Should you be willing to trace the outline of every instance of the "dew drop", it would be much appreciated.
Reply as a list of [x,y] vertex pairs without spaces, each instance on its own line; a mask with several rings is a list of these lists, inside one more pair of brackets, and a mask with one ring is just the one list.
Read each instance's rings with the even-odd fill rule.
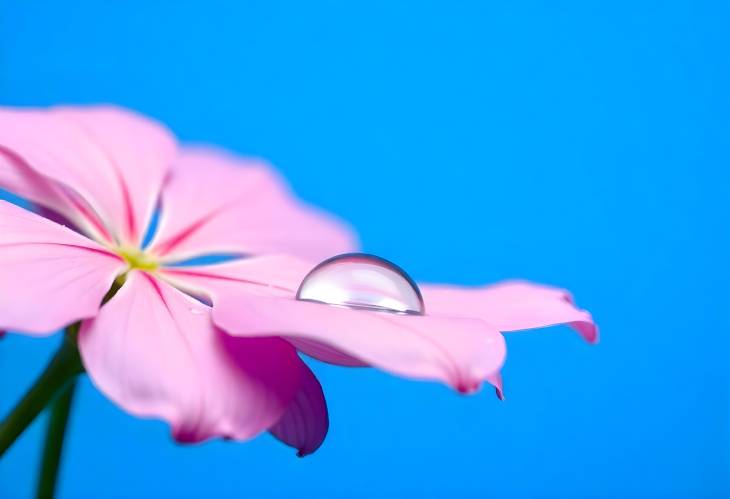
[[333,257],[324,261],[311,270],[303,280],[297,293],[297,299],[356,309],[362,309],[394,313],[420,315],[424,314],[424,303],[418,286],[401,268],[385,259],[372,255],[357,253],[351,253]]
[[200,309],[191,307],[189,310],[191,314],[196,315],[200,315],[204,314],[204,311]]

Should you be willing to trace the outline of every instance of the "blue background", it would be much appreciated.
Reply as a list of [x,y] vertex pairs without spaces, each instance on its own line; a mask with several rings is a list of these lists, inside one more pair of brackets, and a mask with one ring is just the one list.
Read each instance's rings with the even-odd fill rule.
[[[601,345],[590,347],[565,328],[510,334],[504,404],[487,391],[464,398],[441,386],[398,379],[372,370],[349,370],[312,363],[326,390],[332,421],[329,438],[318,454],[302,460],[267,435],[247,444],[213,443],[187,448],[173,444],[163,423],[132,419],[84,382],[76,402],[59,497],[590,497],[724,497],[730,495],[730,411],[728,367],[730,123],[729,6],[724,2],[211,2],[4,2],[0,3],[0,98],[5,105],[112,102],[138,109],[169,124],[183,140],[211,142],[274,161],[302,197],[350,219],[361,234],[364,249],[398,262],[418,280],[477,284],[515,276],[567,287],[597,318],[603,333]],[[0,343],[0,413],[5,413],[38,373],[59,341],[10,336]],[[0,462],[0,497],[31,497],[43,429],[39,421]]]

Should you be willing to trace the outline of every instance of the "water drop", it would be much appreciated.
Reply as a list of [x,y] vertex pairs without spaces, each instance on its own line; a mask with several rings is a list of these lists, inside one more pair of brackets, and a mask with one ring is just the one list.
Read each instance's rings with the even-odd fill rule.
[[401,268],[385,259],[372,255],[357,253],[351,253],[333,257],[324,261],[311,270],[303,280],[297,293],[297,299],[351,308],[405,314],[423,315],[424,311],[424,303],[418,286]]
[[189,310],[191,314],[196,315],[200,315],[204,314],[204,311],[200,309],[191,307]]

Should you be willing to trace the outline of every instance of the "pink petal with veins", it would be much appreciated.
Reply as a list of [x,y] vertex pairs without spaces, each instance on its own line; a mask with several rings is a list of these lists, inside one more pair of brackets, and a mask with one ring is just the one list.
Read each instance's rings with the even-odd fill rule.
[[110,288],[115,277],[126,266],[121,259],[89,239],[69,229],[5,201],[0,201],[0,329],[16,330],[35,335],[47,334],[78,320],[94,316],[98,311],[103,298]]
[[[221,264],[160,269],[159,273],[162,277],[176,286],[196,296],[204,297],[213,303],[221,293],[236,292],[236,289],[245,289],[252,293],[273,296],[294,297],[300,283],[315,264],[293,257],[282,255],[274,255],[249,258]],[[301,351],[319,360],[333,364],[351,367],[368,366],[363,361],[328,345],[308,339],[296,337],[286,338]]]
[[248,439],[276,424],[289,408],[301,387],[303,366],[293,347],[279,338],[234,338],[215,328],[210,319],[210,308],[145,273],[133,270],[124,286],[102,309],[96,318],[83,323],[79,336],[79,346],[84,364],[94,384],[113,401],[134,415],[164,419],[171,424],[174,437],[181,442],[195,442],[218,436],[240,440]]
[[91,214],[91,210],[87,208],[85,214],[77,208],[75,203],[81,203],[72,198],[69,192],[56,182],[39,174],[25,163],[23,159],[0,145],[0,187],[38,205],[48,214],[53,213],[55,217],[69,221],[74,225],[89,235],[93,235],[100,239],[107,235],[105,239],[110,240],[105,228],[97,229],[102,225],[97,218],[88,218]]
[[598,339],[598,330],[589,312],[576,308],[569,292],[561,289],[527,282],[513,281],[477,288],[437,285],[424,285],[420,286],[428,314],[453,317],[481,318],[502,332],[538,328],[561,324],[567,324],[574,328],[590,343],[596,343]]
[[162,192],[162,214],[156,235],[149,249],[169,261],[181,260],[202,254],[223,253],[257,254],[282,252],[318,261],[334,254],[350,251],[356,246],[355,236],[344,224],[321,211],[296,200],[281,178],[264,162],[240,159],[225,153],[202,149],[184,149],[177,159]]
[[[5,175],[4,183],[19,188],[19,194],[58,210],[68,218],[70,203],[78,213],[74,215],[90,220],[97,216],[105,223],[105,227],[124,244],[133,245],[140,242],[155,207],[162,182],[176,153],[176,144],[172,135],[160,125],[132,112],[112,107],[93,107],[89,108],[55,108],[48,110],[21,109],[0,109],[0,148],[4,151],[2,163],[4,169],[12,172]],[[19,164],[29,167],[40,177],[73,192],[74,200],[55,199],[60,196],[58,187],[42,185],[35,178],[22,183],[18,178],[28,175]],[[40,190],[53,191],[47,198]]]
[[244,337],[277,336],[309,340],[324,344],[371,365],[400,376],[441,381],[464,393],[470,393],[476,390],[482,382],[499,370],[505,358],[505,342],[500,332],[480,320],[395,314],[338,307],[286,298],[256,295],[241,289],[221,290],[214,298],[213,320],[231,334]]

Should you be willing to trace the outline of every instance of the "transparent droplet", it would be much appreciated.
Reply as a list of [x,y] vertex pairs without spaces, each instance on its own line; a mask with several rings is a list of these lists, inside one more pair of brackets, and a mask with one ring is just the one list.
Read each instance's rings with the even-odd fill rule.
[[196,315],[200,315],[204,314],[204,311],[200,309],[196,308],[190,308],[189,310],[191,314]]
[[317,265],[303,280],[297,293],[297,299],[351,308],[406,314],[424,314],[423,299],[416,283],[398,266],[382,258],[368,254],[352,253],[333,257]]

